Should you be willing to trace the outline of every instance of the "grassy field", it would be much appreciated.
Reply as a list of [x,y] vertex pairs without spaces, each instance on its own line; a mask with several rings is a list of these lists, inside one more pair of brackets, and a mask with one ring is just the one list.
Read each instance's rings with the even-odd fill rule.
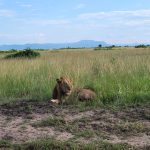
[[55,80],[61,76],[67,76],[71,78],[74,82],[74,87],[88,87],[94,89],[97,94],[97,98],[94,102],[95,105],[102,104],[112,104],[116,106],[120,105],[137,104],[147,103],[150,99],[150,48],[145,49],[125,48],[121,48],[114,50],[103,50],[83,49],[51,51],[41,51],[41,57],[34,59],[2,59],[8,54],[2,53],[0,55],[0,104],[18,99],[27,99],[47,101],[51,98],[52,90],[55,84]]
[[17,59],[7,60],[2,58],[6,55],[1,53],[0,60],[0,102],[10,101],[15,100],[19,98],[37,100],[48,100],[51,98],[52,90],[55,84],[55,79],[61,76],[67,76],[71,78],[74,82],[74,87],[88,87],[94,89],[97,94],[96,102],[104,104],[111,103],[115,105],[120,105],[139,103],[143,103],[150,100],[150,95],[150,49],[141,49],[128,48],[124,49],[113,50],[101,51],[103,50],[95,51],[92,49],[85,49],[54,51],[41,51],[41,58],[31,59]]
[[[26,150],[31,149],[39,150],[40,149],[46,150],[56,149],[65,150],[69,149],[80,150],[133,150],[137,149],[148,150],[150,147],[150,108],[150,48],[137,49],[127,47],[129,48],[114,48],[110,50],[78,49],[69,49],[50,51],[40,51],[41,57],[30,59],[4,59],[4,57],[9,54],[4,52],[0,53],[0,149]],[[97,96],[95,100],[91,102],[85,103],[80,102],[76,103],[71,103],[75,100],[71,98],[70,105],[56,106],[58,107],[53,106],[49,103],[56,80],[61,76],[66,76],[72,79],[74,83],[74,88],[79,87],[87,87],[92,89],[96,92]],[[111,108],[118,108],[116,109],[109,109]]]

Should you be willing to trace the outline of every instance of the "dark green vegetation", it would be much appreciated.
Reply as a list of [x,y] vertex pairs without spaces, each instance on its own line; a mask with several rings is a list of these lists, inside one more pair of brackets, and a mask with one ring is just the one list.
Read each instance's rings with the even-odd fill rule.
[[114,45],[111,46],[103,47],[100,45],[93,50],[112,50],[114,48],[119,47]]
[[40,53],[34,51],[30,49],[26,49],[23,51],[17,51],[19,52],[14,51],[14,50],[10,52],[17,52],[15,53],[11,54],[6,56],[5,58],[9,59],[10,58],[34,58],[40,56]]
[[146,45],[143,44],[135,46],[135,48],[146,48],[150,47],[150,45]]

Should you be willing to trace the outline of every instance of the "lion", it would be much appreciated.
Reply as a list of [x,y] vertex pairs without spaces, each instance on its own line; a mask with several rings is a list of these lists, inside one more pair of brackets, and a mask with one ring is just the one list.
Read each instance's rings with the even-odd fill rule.
[[51,102],[57,104],[61,104],[69,99],[76,99],[80,101],[88,101],[92,100],[96,97],[96,93],[90,89],[83,88],[75,89],[73,91],[73,85],[72,80],[66,77],[60,77],[60,79],[56,79],[57,82],[55,86],[53,91],[52,98]]
[[52,95],[52,100],[51,100],[52,102],[61,103],[63,102],[62,98],[65,98],[66,99],[72,92],[73,87],[72,80],[66,77],[60,77],[60,79],[56,79],[56,83],[57,82],[54,88]]
[[77,97],[79,101],[88,101],[92,100],[96,97],[96,93],[90,89],[86,89],[85,88],[77,90]]

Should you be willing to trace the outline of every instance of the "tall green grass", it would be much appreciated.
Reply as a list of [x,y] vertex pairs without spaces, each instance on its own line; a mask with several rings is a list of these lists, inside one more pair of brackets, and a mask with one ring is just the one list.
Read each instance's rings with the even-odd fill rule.
[[97,95],[96,103],[119,105],[124,105],[149,102],[150,98],[150,49],[129,49],[123,50],[103,51],[99,51],[89,50],[83,49],[85,50],[77,51],[66,50],[58,51],[46,51],[40,52],[42,57],[34,59],[23,59],[7,60],[2,58],[6,55],[1,54],[0,59],[0,104],[7,100],[11,100],[19,98],[33,99],[36,100],[49,100],[51,97],[52,91],[55,84],[55,79],[61,76],[67,76],[74,80],[74,87],[90,87],[96,91]]

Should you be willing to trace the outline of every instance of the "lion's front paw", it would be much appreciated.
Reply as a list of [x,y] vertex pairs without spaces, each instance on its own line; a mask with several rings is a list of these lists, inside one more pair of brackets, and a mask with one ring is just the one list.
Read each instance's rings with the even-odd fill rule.
[[52,99],[49,101],[53,104],[57,104],[56,105],[60,104],[60,100],[56,99]]

